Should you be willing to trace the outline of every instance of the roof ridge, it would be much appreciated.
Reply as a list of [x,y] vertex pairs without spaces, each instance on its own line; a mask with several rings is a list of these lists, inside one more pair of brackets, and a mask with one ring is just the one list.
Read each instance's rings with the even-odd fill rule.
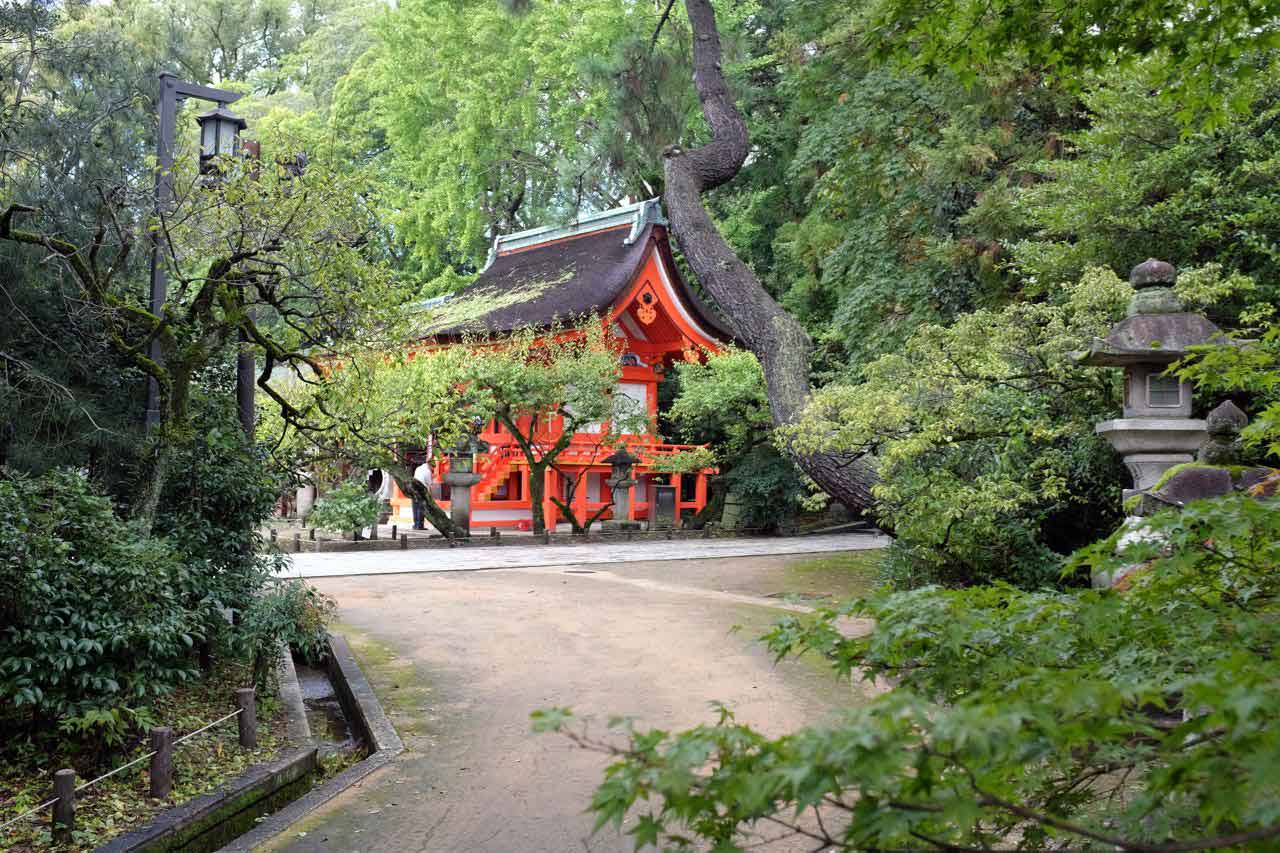
[[482,272],[486,271],[499,255],[517,250],[530,248],[557,240],[589,234],[630,224],[630,231],[623,245],[632,245],[648,224],[668,225],[662,211],[660,199],[652,198],[608,210],[579,217],[572,222],[561,225],[544,226],[495,237]]

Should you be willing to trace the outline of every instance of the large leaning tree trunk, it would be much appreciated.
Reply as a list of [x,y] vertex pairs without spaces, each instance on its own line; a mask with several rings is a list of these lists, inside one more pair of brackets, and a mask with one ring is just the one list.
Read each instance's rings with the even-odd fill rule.
[[[665,187],[664,200],[680,248],[704,288],[716,302],[737,335],[758,358],[763,368],[773,421],[778,426],[788,425],[800,415],[809,397],[809,359],[812,344],[804,328],[769,295],[755,274],[741,261],[716,228],[702,201],[702,194],[736,177],[750,149],[746,124],[732,97],[721,69],[721,49],[714,12],[710,0],[684,0],[693,35],[693,81],[712,137],[710,142],[691,151],[670,147],[664,154]],[[860,458],[827,453],[793,454],[798,465],[828,493],[853,511],[868,512],[875,503],[870,490],[875,478],[870,464]]]

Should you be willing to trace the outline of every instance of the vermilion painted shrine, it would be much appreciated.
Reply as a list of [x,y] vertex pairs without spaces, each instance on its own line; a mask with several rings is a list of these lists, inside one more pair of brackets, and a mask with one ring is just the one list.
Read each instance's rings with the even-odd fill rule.
[[[502,333],[526,327],[545,330],[558,322],[591,315],[601,316],[614,336],[623,341],[621,380],[616,391],[638,403],[654,423],[658,415],[658,382],[675,361],[696,361],[722,348],[732,335],[682,279],[671,256],[666,224],[656,199],[581,218],[570,225],[538,228],[496,238],[487,265],[473,284],[446,299],[480,307],[471,317],[434,332],[427,342],[444,345],[458,341],[464,332]],[[511,435],[491,421],[479,436],[491,449],[477,458],[475,471],[483,477],[472,491],[472,524],[476,527],[527,527],[532,517],[527,462]],[[604,442],[598,430],[575,433],[556,470],[546,471],[545,495],[555,495],[568,502],[571,490],[575,515],[584,519],[609,503],[607,458],[616,450],[616,443]],[[653,471],[653,461],[691,447],[665,443],[652,433],[623,435],[629,452],[638,458],[627,516],[626,521],[651,520],[659,480],[675,485],[675,516],[700,510],[706,505],[708,468],[685,475],[660,475]],[[411,501],[396,488],[391,500],[395,521],[411,522]],[[551,442],[561,435],[563,419],[555,418],[539,438]],[[548,526],[563,519],[549,497],[543,503]],[[434,462],[436,483],[447,470],[447,457]],[[567,488],[574,481],[586,487]]]

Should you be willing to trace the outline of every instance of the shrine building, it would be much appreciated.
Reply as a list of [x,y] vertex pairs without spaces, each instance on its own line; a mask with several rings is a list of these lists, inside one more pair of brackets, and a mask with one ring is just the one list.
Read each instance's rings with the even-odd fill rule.
[[[654,199],[583,217],[568,225],[536,228],[495,238],[485,268],[469,287],[429,304],[450,320],[431,330],[426,345],[449,346],[468,336],[499,335],[523,328],[548,329],[598,315],[620,342],[621,377],[616,391],[649,412],[651,433],[621,436],[631,454],[637,458],[628,511],[626,521],[678,520],[706,506],[709,468],[686,474],[661,474],[652,470],[655,460],[693,447],[661,442],[656,436],[659,382],[676,361],[700,361],[732,340],[732,334],[682,279],[674,262],[659,201]],[[472,489],[472,527],[502,527],[528,529],[532,516],[528,485],[529,467],[513,436],[492,421],[479,434],[490,450],[476,457],[475,472],[483,477]],[[603,441],[599,426],[576,434],[557,460],[563,473],[547,470],[544,495],[555,495],[571,505],[579,519],[586,519],[608,503],[609,458],[617,444]],[[411,501],[395,488],[392,502],[394,522],[412,522]],[[565,519],[548,497],[543,504],[548,528]],[[551,443],[562,434],[562,419],[553,419],[539,439]],[[434,459],[435,482],[439,484],[448,464],[442,453]],[[449,509],[447,486],[438,502]],[[572,482],[586,485],[572,490]]]

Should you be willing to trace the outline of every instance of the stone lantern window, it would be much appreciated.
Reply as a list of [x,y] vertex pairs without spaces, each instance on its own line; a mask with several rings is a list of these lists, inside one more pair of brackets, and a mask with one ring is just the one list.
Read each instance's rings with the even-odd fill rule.
[[1149,374],[1147,378],[1147,405],[1153,408],[1181,408],[1183,397],[1181,390],[1181,384],[1177,378],[1166,376]]

